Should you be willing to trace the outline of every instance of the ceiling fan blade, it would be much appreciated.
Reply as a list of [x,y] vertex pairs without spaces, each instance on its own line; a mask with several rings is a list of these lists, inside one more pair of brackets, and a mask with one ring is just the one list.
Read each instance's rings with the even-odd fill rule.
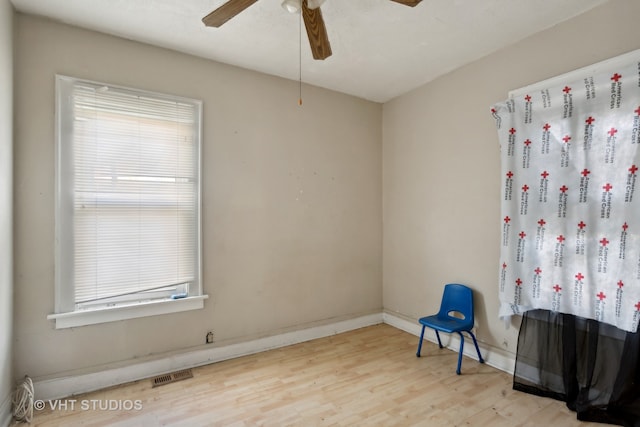
[[256,2],[258,0],[230,0],[210,13],[202,19],[204,24],[209,27],[219,27]]
[[331,47],[328,38],[325,25],[320,8],[310,9],[307,4],[307,0],[302,0],[302,12],[306,30],[314,60],[323,60],[332,55]]
[[407,6],[414,7],[422,1],[423,0],[391,0],[396,2]]

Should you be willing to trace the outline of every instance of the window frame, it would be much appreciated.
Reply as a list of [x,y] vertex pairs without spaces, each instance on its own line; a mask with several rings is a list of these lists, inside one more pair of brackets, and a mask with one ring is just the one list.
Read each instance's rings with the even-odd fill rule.
[[[55,133],[55,308],[55,312],[46,317],[54,321],[56,329],[73,327],[198,309],[202,309],[208,296],[203,294],[202,273],[201,211],[202,201],[201,191],[202,185],[201,169],[202,123],[202,101],[173,95],[99,82],[56,74],[55,79]],[[73,215],[68,213],[73,210],[64,205],[74,202],[73,188],[64,188],[62,176],[68,176],[76,165],[71,160],[65,165],[61,159],[65,151],[64,145],[71,143],[74,118],[74,103],[67,98],[74,86],[80,84],[110,88],[143,97],[191,105],[194,109],[193,135],[195,146],[196,189],[195,194],[195,240],[194,281],[187,286],[188,293],[186,297],[173,298],[166,292],[153,298],[115,298],[109,303],[83,306],[76,304],[74,280],[67,280],[69,270],[73,271],[73,261],[63,264],[62,247],[74,247],[72,228]]]

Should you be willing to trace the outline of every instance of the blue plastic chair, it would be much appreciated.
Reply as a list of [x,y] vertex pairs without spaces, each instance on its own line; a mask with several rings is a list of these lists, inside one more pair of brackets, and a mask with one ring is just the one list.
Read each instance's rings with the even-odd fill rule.
[[[473,291],[468,287],[460,284],[447,284],[444,288],[440,309],[437,314],[420,318],[419,322],[422,326],[419,344],[416,356],[421,357],[421,349],[424,337],[425,328],[428,327],[435,330],[438,341],[439,347],[443,348],[440,338],[439,332],[453,333],[456,332],[460,335],[460,345],[457,369],[456,372],[460,376],[464,342],[464,337],[462,332],[467,332],[473,340],[478,355],[479,363],[485,363],[480,353],[476,338],[473,333],[474,321]],[[453,314],[461,317],[454,317]]]

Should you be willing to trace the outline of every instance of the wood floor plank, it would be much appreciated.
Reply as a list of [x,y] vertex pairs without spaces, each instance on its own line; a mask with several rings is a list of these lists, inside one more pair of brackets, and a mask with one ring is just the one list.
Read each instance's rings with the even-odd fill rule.
[[[387,325],[377,325],[329,337],[249,356],[208,365],[193,370],[193,378],[152,388],[150,379],[73,397],[78,403],[74,410],[53,410],[48,408],[35,414],[33,425],[46,427],[63,425],[106,426],[279,426],[509,426],[568,426],[595,427],[599,424],[578,422],[575,415],[561,402],[513,391],[511,375],[464,357],[461,376],[455,374],[457,359],[456,353],[428,342],[424,343],[421,359],[415,356],[418,338]],[[82,409],[79,402],[99,402],[128,400],[140,400],[142,408],[138,410],[122,410]]]

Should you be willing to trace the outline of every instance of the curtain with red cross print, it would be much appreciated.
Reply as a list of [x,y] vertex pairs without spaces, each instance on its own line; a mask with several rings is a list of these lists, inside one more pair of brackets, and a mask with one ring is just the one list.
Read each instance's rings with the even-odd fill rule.
[[640,315],[640,194],[636,194],[640,162],[640,55],[622,65],[618,64],[563,81],[556,79],[547,87],[536,89],[492,106],[492,114],[496,120],[501,150],[501,253],[499,269],[500,316],[505,317],[534,309],[543,309],[570,314],[607,323],[626,331],[636,332]]

